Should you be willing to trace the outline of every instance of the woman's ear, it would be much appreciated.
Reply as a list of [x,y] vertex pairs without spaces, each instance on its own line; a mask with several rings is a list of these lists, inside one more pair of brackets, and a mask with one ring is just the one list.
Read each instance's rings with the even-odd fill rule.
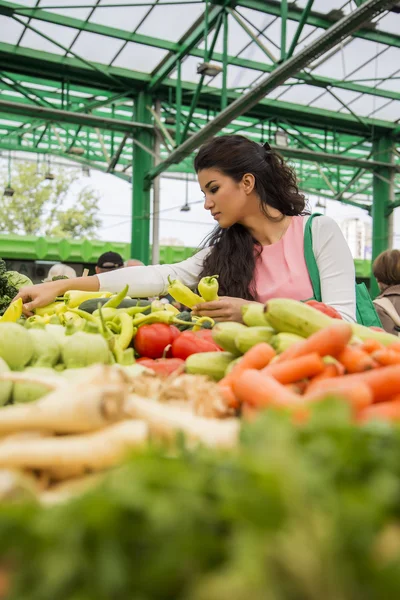
[[253,192],[255,185],[255,179],[254,175],[250,173],[245,173],[242,179],[242,182],[243,188],[246,194],[248,195]]

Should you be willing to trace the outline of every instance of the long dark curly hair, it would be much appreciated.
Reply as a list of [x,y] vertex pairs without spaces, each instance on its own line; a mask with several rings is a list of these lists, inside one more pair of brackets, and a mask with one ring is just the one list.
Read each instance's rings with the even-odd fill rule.
[[[247,172],[255,177],[255,189],[259,197],[261,210],[269,220],[280,221],[286,216],[294,216],[305,214],[305,197],[299,192],[295,173],[279,154],[271,150],[267,143],[263,146],[240,135],[227,135],[214,138],[200,148],[194,162],[196,173],[205,169],[215,169],[239,183]],[[251,300],[255,299],[256,293],[253,280],[256,262],[262,251],[262,247],[242,224],[235,224],[225,229],[217,226],[204,242],[203,247],[210,246],[211,250],[204,261],[201,276],[219,274],[220,295],[224,295]],[[274,218],[269,214],[268,207],[273,207],[282,213],[281,217]]]

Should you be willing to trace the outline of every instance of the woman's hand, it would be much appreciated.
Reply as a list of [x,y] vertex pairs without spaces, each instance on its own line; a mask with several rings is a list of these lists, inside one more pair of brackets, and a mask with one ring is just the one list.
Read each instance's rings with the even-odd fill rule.
[[20,289],[18,295],[13,299],[16,300],[21,298],[23,302],[23,313],[27,316],[31,316],[34,309],[47,305],[54,301],[57,296],[64,294],[65,288],[65,284],[62,283],[68,280],[60,280],[58,281],[50,282],[24,287]]
[[207,316],[213,318],[216,322],[231,321],[242,322],[241,306],[252,303],[251,301],[232,297],[221,297],[216,301],[207,302],[196,305],[192,310],[193,314],[200,317]]

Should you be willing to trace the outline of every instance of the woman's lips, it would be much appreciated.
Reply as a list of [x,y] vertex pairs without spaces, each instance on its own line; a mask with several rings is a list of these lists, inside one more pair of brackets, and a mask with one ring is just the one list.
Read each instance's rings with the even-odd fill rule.
[[218,212],[214,214],[213,215],[214,220],[217,220],[217,222],[219,218],[221,214],[222,213]]

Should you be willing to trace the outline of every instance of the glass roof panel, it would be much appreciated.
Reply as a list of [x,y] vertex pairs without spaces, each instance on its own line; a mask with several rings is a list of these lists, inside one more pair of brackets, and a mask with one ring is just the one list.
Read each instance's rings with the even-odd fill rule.
[[138,29],[138,33],[161,38],[176,42],[180,39],[195,21],[204,11],[204,6],[197,4],[192,6],[186,5],[176,5],[156,6],[151,11],[149,15]]
[[105,64],[109,64],[118,51],[122,46],[124,42],[120,40],[101,35],[88,32],[81,32],[71,49],[75,53],[86,60]]
[[167,51],[157,48],[142,45],[136,43],[130,42],[127,43],[113,63],[113,66],[122,67],[143,72],[151,72],[166,55]]
[[376,29],[389,32],[400,35],[400,15],[393,12],[390,12],[384,16],[380,19]]
[[[340,9],[344,4],[344,0],[314,0],[312,9],[314,12],[318,12],[328,14],[332,10],[336,9]],[[300,8],[304,8],[307,4],[307,0],[296,0],[295,5]]]
[[[40,4],[40,9],[48,11],[57,14],[65,15],[66,16],[85,21],[90,14],[92,9],[87,7],[89,5],[95,3],[78,0],[42,0]],[[49,8],[45,8],[48,6],[57,6],[57,9]],[[86,8],[77,8],[82,5],[86,5]]]
[[[38,50],[60,54],[64,54],[66,52],[59,46],[69,47],[73,40],[76,34],[75,30],[70,28],[50,23],[46,23],[32,18],[29,23],[37,32],[27,28],[22,38],[20,45],[26,47]],[[40,35],[41,32],[44,36]],[[53,42],[49,40],[55,40]]]
[[125,7],[112,7],[96,8],[91,17],[90,18],[90,22],[96,23],[123,30],[128,33],[134,31],[148,12],[149,10],[149,6],[127,6]]
[[0,15],[0,23],[1,39],[1,43],[16,44],[18,41],[24,29],[24,26],[16,21],[7,17]]
[[392,101],[388,100],[386,105],[382,106],[383,107],[372,112],[371,111],[371,116],[378,119],[382,119],[388,121],[394,121],[398,122],[400,119],[400,101]]

